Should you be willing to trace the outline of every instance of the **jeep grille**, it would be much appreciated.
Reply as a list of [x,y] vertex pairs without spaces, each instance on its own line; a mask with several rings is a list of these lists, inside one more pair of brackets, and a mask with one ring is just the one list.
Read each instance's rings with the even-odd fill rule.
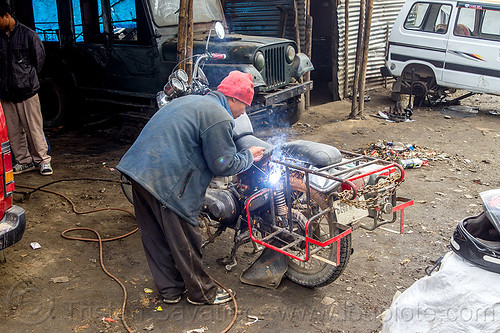
[[285,46],[281,45],[282,46],[278,46],[264,50],[265,59],[266,67],[266,83],[269,88],[277,87],[286,84],[285,67],[286,67],[285,60]]

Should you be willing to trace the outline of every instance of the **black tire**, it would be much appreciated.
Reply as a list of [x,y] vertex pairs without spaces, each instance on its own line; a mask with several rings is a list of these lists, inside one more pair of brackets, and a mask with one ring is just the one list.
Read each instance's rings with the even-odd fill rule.
[[298,99],[296,104],[291,106],[290,107],[285,113],[283,118],[283,122],[287,125],[291,126],[299,121],[305,109],[305,99],[303,95],[301,95]]
[[[447,94],[444,88],[438,85],[433,71],[429,67],[422,65],[415,64],[407,66],[404,70],[402,74],[393,85],[393,90],[390,97],[395,101],[400,100],[400,94],[413,94],[413,106],[434,106],[440,103]],[[414,69],[416,71],[412,74]],[[396,86],[398,88],[394,90]]]
[[[351,254],[351,233],[340,240],[340,260],[337,267],[314,258],[310,258],[308,262],[303,262],[290,258],[288,260],[288,269],[286,273],[287,278],[300,285],[309,288],[321,287],[329,284],[336,280],[342,273],[347,265]],[[342,231],[334,226],[332,223],[327,223],[326,216],[317,222],[320,235],[326,239],[340,234]],[[298,194],[297,198],[295,208],[306,206],[302,203],[297,202],[305,198],[305,183],[293,181],[291,184],[292,189]],[[312,206],[316,206],[316,209],[322,210],[326,208],[327,202],[321,194],[313,189],[311,189],[311,200]],[[331,261],[336,262],[336,243],[334,243],[318,253],[323,257]],[[298,225],[305,225],[304,214],[291,213]],[[321,226],[326,227],[327,225],[327,230],[321,228]],[[299,211],[305,208],[298,208]],[[311,249],[316,246],[312,245]]]
[[53,79],[48,78],[40,80],[40,86],[39,95],[44,126],[46,128],[53,128],[61,126],[65,123],[69,97],[67,91],[57,82]]
[[266,110],[267,114],[263,115],[255,116],[251,114],[250,118],[254,127],[267,126],[277,127],[279,128],[288,127],[294,124],[299,121],[301,116],[305,109],[305,99],[302,95],[297,97],[289,99],[289,100],[280,104],[270,107]]

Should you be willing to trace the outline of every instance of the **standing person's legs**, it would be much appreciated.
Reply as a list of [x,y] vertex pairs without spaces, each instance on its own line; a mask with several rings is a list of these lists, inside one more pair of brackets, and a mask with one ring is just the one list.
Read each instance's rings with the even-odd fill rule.
[[169,246],[164,236],[163,224],[161,222],[161,204],[153,197],[140,185],[133,181],[132,182],[134,207],[135,213],[141,236],[145,253],[154,281],[159,292],[163,298],[171,300],[179,297],[185,290],[184,282],[180,273],[177,269]]
[[47,154],[48,150],[48,147],[46,139],[44,135],[43,126],[43,119],[38,94],[37,94],[17,105],[19,105],[18,113],[28,141],[28,148],[35,164],[39,165],[51,163],[51,157]]
[[28,149],[28,144],[25,132],[18,113],[18,103],[13,103],[5,100],[1,100],[2,107],[4,111],[10,144],[16,160],[20,164],[28,164],[33,162],[32,157]]
[[165,298],[170,299],[177,297],[186,289],[191,300],[204,303],[209,303],[214,301],[217,291],[216,285],[204,270],[201,253],[201,233],[199,228],[180,218],[168,208],[164,206],[140,185],[132,181],[137,221],[141,229],[141,235],[152,274],[159,291]]
[[218,289],[213,279],[204,271],[201,250],[202,238],[200,229],[183,219],[166,207],[163,207],[163,223],[166,231],[165,236],[171,247],[176,266],[180,272],[185,283],[189,300],[201,303],[214,303]]

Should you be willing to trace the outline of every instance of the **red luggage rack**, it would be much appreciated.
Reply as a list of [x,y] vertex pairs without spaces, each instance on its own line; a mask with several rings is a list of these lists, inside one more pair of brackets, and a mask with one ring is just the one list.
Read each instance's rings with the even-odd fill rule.
[[[293,163],[274,160],[270,162],[284,166],[286,179],[284,183],[284,189],[288,211],[288,227],[283,227],[272,225],[272,231],[268,232],[262,237],[258,236],[259,230],[251,215],[251,202],[263,196],[270,196],[271,215],[275,218],[274,203],[274,189],[263,189],[248,199],[246,203],[247,220],[251,239],[257,243],[300,261],[308,261],[311,256],[333,265],[338,265],[340,260],[340,241],[354,230],[360,227],[369,230],[373,230],[384,224],[395,222],[397,212],[400,211],[400,233],[404,232],[404,209],[414,204],[412,200],[396,196],[394,201],[401,203],[392,207],[387,213],[392,213],[392,220],[378,220],[378,213],[374,218],[374,223],[370,226],[359,223],[355,225],[346,226],[342,232],[335,236],[323,239],[314,235],[314,230],[310,230],[320,218],[327,215],[326,222],[335,224],[333,203],[338,197],[339,192],[333,191],[327,194],[328,207],[313,216],[311,212],[311,195],[310,178],[311,174],[336,181],[342,184],[336,187],[340,189],[347,187],[352,191],[351,201],[357,197],[358,189],[354,182],[359,179],[374,174],[384,174],[389,175],[399,172],[400,177],[394,181],[394,186],[404,180],[404,170],[399,164],[341,150],[342,154],[346,159],[341,162],[333,164],[314,170],[301,166],[305,164],[303,161],[287,159]],[[303,235],[293,231],[291,197],[290,174],[291,169],[303,175],[306,187],[307,209],[307,219]],[[316,253],[336,242],[336,263],[327,258],[319,257]],[[371,165],[379,166],[342,179],[341,176],[366,168]],[[301,255],[294,254],[289,250],[298,245],[302,246],[305,253]],[[329,173],[325,171],[336,168],[339,172]],[[344,170],[340,170],[339,167],[350,165]]]

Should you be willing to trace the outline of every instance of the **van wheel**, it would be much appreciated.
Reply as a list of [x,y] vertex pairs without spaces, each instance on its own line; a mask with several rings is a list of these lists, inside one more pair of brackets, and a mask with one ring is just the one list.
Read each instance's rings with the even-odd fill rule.
[[428,105],[434,106],[440,103],[446,95],[445,89],[437,84],[436,79],[434,76],[434,72],[429,67],[418,64],[413,64],[406,67],[401,75],[393,85],[393,94],[391,94],[391,98],[399,98],[399,94],[410,94],[410,91],[414,97],[413,105],[418,106]]
[[411,90],[414,97],[414,105],[421,106],[427,101],[428,90],[426,82],[420,81],[413,82],[413,84]]
[[393,86],[393,90],[391,93],[391,99],[399,102],[401,94],[412,94],[414,97],[413,106],[422,106],[426,105],[433,106],[438,105],[446,95],[444,88],[437,85],[436,81],[433,75],[419,75],[416,72],[412,79],[411,73],[405,72],[397,81]]

